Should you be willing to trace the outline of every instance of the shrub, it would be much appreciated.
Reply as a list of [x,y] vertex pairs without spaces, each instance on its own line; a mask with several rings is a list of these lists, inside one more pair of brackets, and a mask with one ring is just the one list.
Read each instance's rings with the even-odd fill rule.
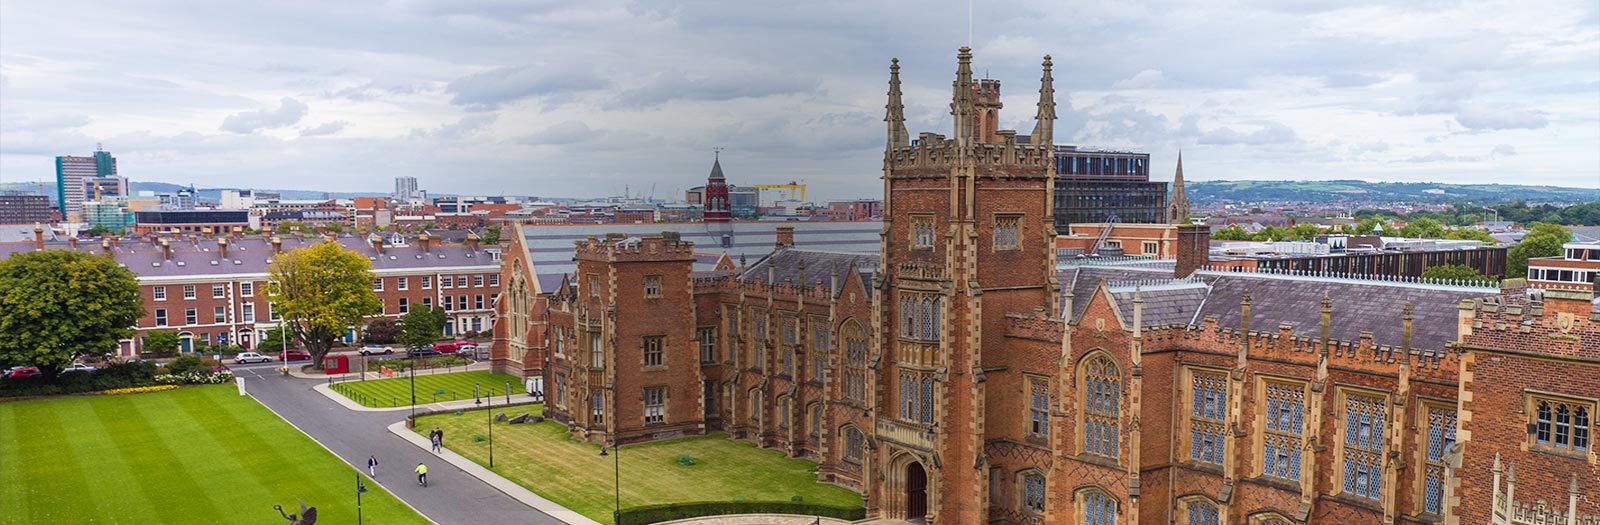
[[193,370],[181,373],[173,373],[154,376],[155,383],[165,385],[194,384],[221,384],[232,382],[235,374],[226,370],[216,371],[206,368],[198,370]]
[[835,518],[851,521],[864,519],[866,510],[862,507],[843,507],[793,501],[785,502],[761,502],[733,501],[729,502],[694,502],[639,506],[622,509],[618,525],[644,525],[680,519],[708,516],[735,514],[789,514]]
[[677,463],[683,466],[692,466],[697,464],[697,460],[691,456],[684,454],[677,457]]
[[177,358],[166,366],[166,373],[174,375],[180,375],[187,372],[212,371],[213,367],[221,366],[219,362],[193,355],[187,355]]

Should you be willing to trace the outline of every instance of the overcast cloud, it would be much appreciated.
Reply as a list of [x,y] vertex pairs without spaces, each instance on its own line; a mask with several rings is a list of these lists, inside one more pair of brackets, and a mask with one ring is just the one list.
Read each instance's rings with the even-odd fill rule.
[[[956,48],[967,42],[966,2],[754,1],[731,2],[428,0],[226,3],[165,0],[102,2],[0,0],[0,182],[53,179],[53,155],[91,153],[98,141],[118,157],[121,173],[137,180],[220,186],[387,192],[395,176],[414,176],[432,193],[591,196],[655,188],[656,197],[681,197],[683,189],[703,183],[714,147],[722,147],[723,169],[735,184],[805,180],[820,199],[878,195],[887,62],[900,57],[910,129],[949,134],[948,101]],[[1060,143],[1151,152],[1156,173],[1168,174],[1181,148],[1189,179],[1342,178],[1395,181],[1506,182],[1600,187],[1600,5],[1592,0],[1229,0],[1220,1],[975,2],[972,36],[977,72],[1003,81],[1002,125],[1031,132],[1042,55],[1054,55]]]

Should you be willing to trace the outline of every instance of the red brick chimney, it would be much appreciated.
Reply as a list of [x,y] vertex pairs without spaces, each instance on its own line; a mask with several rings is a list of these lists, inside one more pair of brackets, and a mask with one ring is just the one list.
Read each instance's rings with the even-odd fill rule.
[[278,254],[282,253],[282,241],[281,237],[275,235],[271,237],[270,241],[273,247],[273,253]]
[[779,226],[776,230],[776,248],[783,248],[795,246],[794,227],[790,226]]
[[217,237],[217,241],[220,258],[224,259],[228,259],[228,239],[225,237]]
[[102,251],[103,255],[110,257],[114,255],[111,241],[108,239],[102,239],[101,246]]
[[1174,270],[1174,278],[1186,278],[1195,271],[1204,267],[1209,264],[1209,246],[1211,233],[1209,225],[1199,224],[1182,224],[1177,226],[1176,264]]
[[35,246],[36,250],[43,251],[44,249],[44,242],[43,229],[41,223],[36,222],[34,231],[35,235]]
[[159,243],[162,250],[163,254],[165,260],[171,260],[172,256],[172,252],[171,248],[170,243],[167,239],[161,239]]
[[418,237],[418,241],[425,253],[431,253],[431,237],[429,233],[423,230]]
[[79,240],[77,236],[69,236],[68,241],[71,248],[74,249],[78,248]]
[[385,249],[384,243],[384,239],[381,235],[375,234],[371,234],[368,238],[369,243],[372,245],[378,254],[383,254]]
[[470,232],[466,239],[466,243],[469,247],[471,251],[475,252],[479,250],[480,239],[478,235],[474,232]]

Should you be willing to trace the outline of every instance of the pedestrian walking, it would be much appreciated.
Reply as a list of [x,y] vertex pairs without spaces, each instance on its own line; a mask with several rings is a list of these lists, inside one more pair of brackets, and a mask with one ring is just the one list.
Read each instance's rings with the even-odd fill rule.
[[419,463],[417,467],[414,470],[418,477],[419,485],[426,487],[427,485],[427,478],[426,478],[428,470],[424,463]]
[[374,478],[376,475],[375,470],[379,463],[374,454],[369,457],[368,463],[369,471],[369,475]]
[[430,434],[430,439],[433,451],[437,454],[442,453],[442,443],[443,433],[442,429],[436,427]]

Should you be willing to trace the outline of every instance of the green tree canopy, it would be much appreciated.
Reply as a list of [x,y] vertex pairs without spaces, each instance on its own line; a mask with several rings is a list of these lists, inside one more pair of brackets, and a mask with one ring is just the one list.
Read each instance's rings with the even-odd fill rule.
[[276,352],[285,349],[286,347],[283,335],[284,331],[280,328],[274,328],[266,331],[254,349],[262,353],[267,353]]
[[1218,230],[1212,234],[1211,238],[1215,240],[1225,240],[1242,241],[1250,239],[1250,234],[1240,226],[1236,224]]
[[1445,228],[1436,220],[1424,217],[1412,220],[1399,230],[1399,236],[1410,238],[1419,238],[1436,239],[1443,238],[1446,234]]
[[38,366],[48,374],[53,374],[80,355],[98,355],[116,351],[120,340],[132,336],[131,328],[145,313],[135,275],[109,258],[68,250],[17,253],[0,262],[0,362]]
[[280,234],[287,234],[296,231],[309,231],[309,228],[296,221],[285,221],[278,223],[274,229],[274,232]]
[[1442,265],[1427,268],[1421,276],[1425,279],[1440,281],[1463,281],[1472,282],[1492,280],[1471,267],[1464,265]]
[[269,295],[296,341],[300,342],[311,355],[317,368],[321,368],[323,358],[338,339],[364,318],[381,312],[382,304],[372,290],[373,277],[368,259],[333,242],[322,242],[309,247],[296,249],[277,256],[269,268]]
[[1290,229],[1290,233],[1295,240],[1306,241],[1310,241],[1316,236],[1322,233],[1321,227],[1313,223],[1302,222],[1295,225]]
[[395,319],[384,317],[380,317],[368,321],[363,338],[364,342],[374,344],[391,344],[395,342],[400,332],[399,326]]
[[1484,230],[1468,228],[1457,228],[1451,230],[1446,234],[1445,238],[1449,239],[1464,240],[1477,240],[1488,245],[1494,245],[1498,242]]
[[497,244],[499,243],[502,232],[502,226],[496,225],[494,226],[490,226],[485,229],[485,233],[481,238],[481,242],[488,245]]
[[1520,243],[1510,249],[1507,258],[1507,275],[1513,277],[1526,277],[1529,258],[1557,256],[1562,254],[1562,244],[1570,241],[1571,235],[1567,229],[1559,225],[1547,224],[1534,224],[1530,230],[1523,238]]
[[401,319],[398,341],[409,348],[424,347],[441,338],[447,318],[446,312],[442,308],[432,307],[415,307]]
[[142,347],[144,351],[159,357],[170,357],[177,354],[180,344],[180,338],[177,332],[172,330],[154,330],[147,333],[144,339]]

